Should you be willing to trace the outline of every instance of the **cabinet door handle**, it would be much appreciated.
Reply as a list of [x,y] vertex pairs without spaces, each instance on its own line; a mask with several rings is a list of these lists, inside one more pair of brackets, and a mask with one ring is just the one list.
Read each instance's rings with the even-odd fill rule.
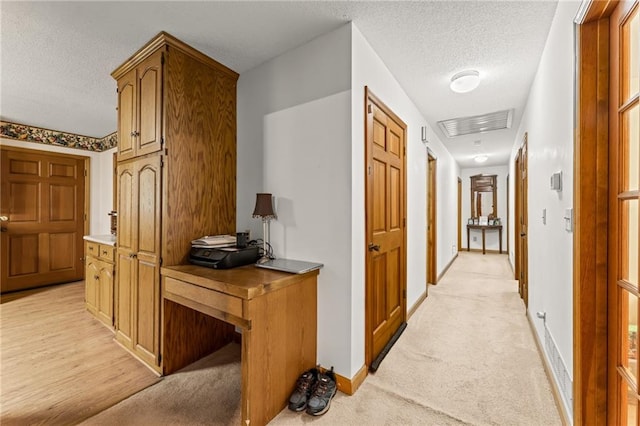
[[103,255],[107,255],[108,253],[108,251],[103,251],[103,253],[102,251]]
[[136,137],[140,135],[141,134],[137,131],[133,131],[129,134],[133,137]]
[[136,258],[137,258],[137,254],[135,253],[131,253],[130,255],[129,253],[129,258],[133,259]]
[[99,278],[99,275],[95,275],[94,278],[96,280],[100,279]]

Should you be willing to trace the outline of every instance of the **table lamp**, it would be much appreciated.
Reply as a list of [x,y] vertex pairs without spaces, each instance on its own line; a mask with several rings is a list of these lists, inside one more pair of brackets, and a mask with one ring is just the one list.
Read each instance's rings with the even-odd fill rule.
[[271,259],[271,250],[269,242],[269,223],[271,219],[276,218],[273,208],[272,194],[268,193],[257,193],[256,202],[253,214],[254,219],[260,217],[263,223],[263,256],[259,259],[257,263],[263,263]]

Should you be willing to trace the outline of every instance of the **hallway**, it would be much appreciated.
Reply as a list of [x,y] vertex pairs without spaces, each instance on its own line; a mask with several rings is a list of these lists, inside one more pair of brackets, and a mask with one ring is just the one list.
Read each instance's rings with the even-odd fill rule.
[[[430,287],[428,298],[409,320],[409,326],[374,375],[370,375],[354,396],[337,395],[329,412],[319,419],[320,424],[391,424],[560,425],[561,421],[525,313],[506,255],[483,255],[476,253],[460,252],[456,260],[438,285]],[[272,424],[291,424],[306,423],[310,417],[284,410]]]

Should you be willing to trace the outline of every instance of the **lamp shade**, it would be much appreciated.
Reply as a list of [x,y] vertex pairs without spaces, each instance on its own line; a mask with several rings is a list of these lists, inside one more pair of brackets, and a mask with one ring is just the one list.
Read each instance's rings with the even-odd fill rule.
[[272,197],[272,193],[257,193],[256,202],[253,214],[254,219],[258,217],[264,218],[275,218],[275,214],[273,208]]

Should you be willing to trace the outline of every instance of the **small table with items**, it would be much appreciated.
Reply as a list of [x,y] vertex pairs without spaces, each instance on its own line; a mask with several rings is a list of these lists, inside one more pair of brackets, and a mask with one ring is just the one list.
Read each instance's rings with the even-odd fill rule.
[[470,229],[482,229],[482,250],[483,254],[486,254],[485,236],[485,232],[487,229],[492,230],[498,230],[499,234],[499,253],[502,254],[502,225],[483,225],[467,224],[467,251],[470,251]]

